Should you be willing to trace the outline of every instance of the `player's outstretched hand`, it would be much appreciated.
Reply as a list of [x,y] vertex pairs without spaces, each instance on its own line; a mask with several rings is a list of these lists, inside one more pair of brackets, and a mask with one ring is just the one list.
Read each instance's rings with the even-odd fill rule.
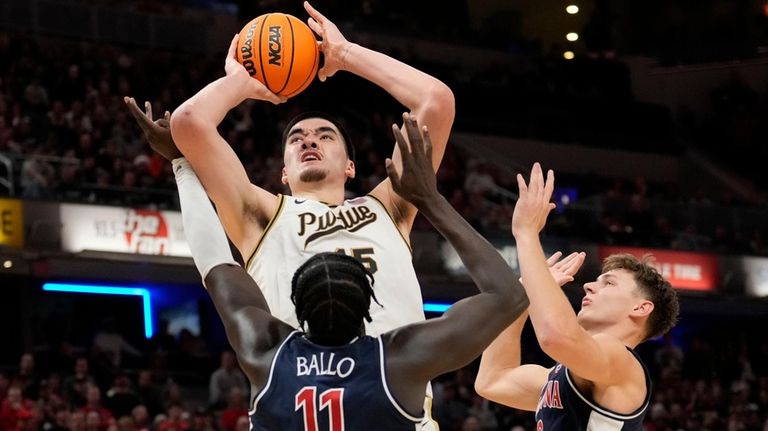
[[[586,256],[584,252],[573,252],[566,257],[561,259],[563,252],[557,251],[546,260],[547,264],[553,278],[561,287],[568,283],[573,281],[575,275],[581,267],[584,261]],[[519,283],[523,282],[522,277],[519,277]]]
[[392,160],[388,158],[385,161],[386,170],[394,191],[399,195],[419,208],[421,204],[438,195],[435,175],[432,164],[432,146],[427,125],[420,129],[415,116],[409,113],[403,113],[403,121],[408,138],[406,139],[397,125],[393,123],[392,128],[402,159],[402,172],[398,172]]
[[512,219],[512,233],[517,238],[522,235],[538,235],[545,225],[547,217],[550,211],[555,208],[555,204],[550,202],[554,187],[554,171],[549,170],[545,181],[541,166],[538,162],[533,165],[530,176],[528,185],[521,174],[516,175],[519,188],[519,198],[515,206]]
[[562,252],[558,251],[547,259],[551,274],[557,283],[561,286],[573,281],[575,275],[580,269],[584,262],[586,254],[583,252],[574,252],[561,259],[562,255]]
[[126,96],[124,100],[129,110],[141,128],[152,149],[169,161],[183,156],[176,146],[171,136],[170,123],[170,112],[166,111],[162,117],[153,121],[152,107],[150,102],[145,102],[145,111],[142,111],[138,106],[134,98]]
[[338,71],[346,69],[346,57],[353,44],[346,39],[336,25],[318,11],[307,1],[304,1],[304,7],[310,16],[307,22],[312,31],[318,35],[322,40],[319,44],[319,48],[323,55],[324,59],[323,66],[318,72],[318,77],[321,82],[332,76]]

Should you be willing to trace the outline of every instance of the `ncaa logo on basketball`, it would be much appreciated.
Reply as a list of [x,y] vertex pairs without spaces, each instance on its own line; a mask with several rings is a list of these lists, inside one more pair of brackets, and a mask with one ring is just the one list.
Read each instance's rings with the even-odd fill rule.
[[170,244],[168,224],[163,216],[159,211],[143,210],[129,210],[126,215],[124,230],[125,239],[131,251],[143,254],[148,254],[163,255],[167,253]]
[[281,66],[282,39],[281,30],[282,30],[281,26],[270,26],[269,29],[269,64],[274,65]]

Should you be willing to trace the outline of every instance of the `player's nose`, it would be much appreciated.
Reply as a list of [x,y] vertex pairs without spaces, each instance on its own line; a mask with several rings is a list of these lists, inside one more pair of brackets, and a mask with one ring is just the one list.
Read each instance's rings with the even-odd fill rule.
[[595,282],[588,282],[590,283],[585,283],[583,287],[585,292],[588,293],[594,293],[595,291]]

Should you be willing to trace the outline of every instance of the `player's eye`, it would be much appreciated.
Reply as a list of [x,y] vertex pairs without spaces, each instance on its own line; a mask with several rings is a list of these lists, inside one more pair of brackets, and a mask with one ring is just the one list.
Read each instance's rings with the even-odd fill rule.
[[327,134],[328,135],[321,135],[320,139],[323,140],[332,140],[332,136]]

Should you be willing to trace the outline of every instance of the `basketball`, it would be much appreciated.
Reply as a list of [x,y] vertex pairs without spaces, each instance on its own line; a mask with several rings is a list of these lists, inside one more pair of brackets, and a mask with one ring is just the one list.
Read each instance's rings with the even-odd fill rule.
[[237,59],[246,69],[251,76],[266,85],[269,90],[278,95],[289,97],[295,96],[307,88],[316,75],[319,63],[319,50],[315,36],[307,24],[294,16],[282,13],[269,13],[258,16],[244,26],[239,35],[237,50]]

